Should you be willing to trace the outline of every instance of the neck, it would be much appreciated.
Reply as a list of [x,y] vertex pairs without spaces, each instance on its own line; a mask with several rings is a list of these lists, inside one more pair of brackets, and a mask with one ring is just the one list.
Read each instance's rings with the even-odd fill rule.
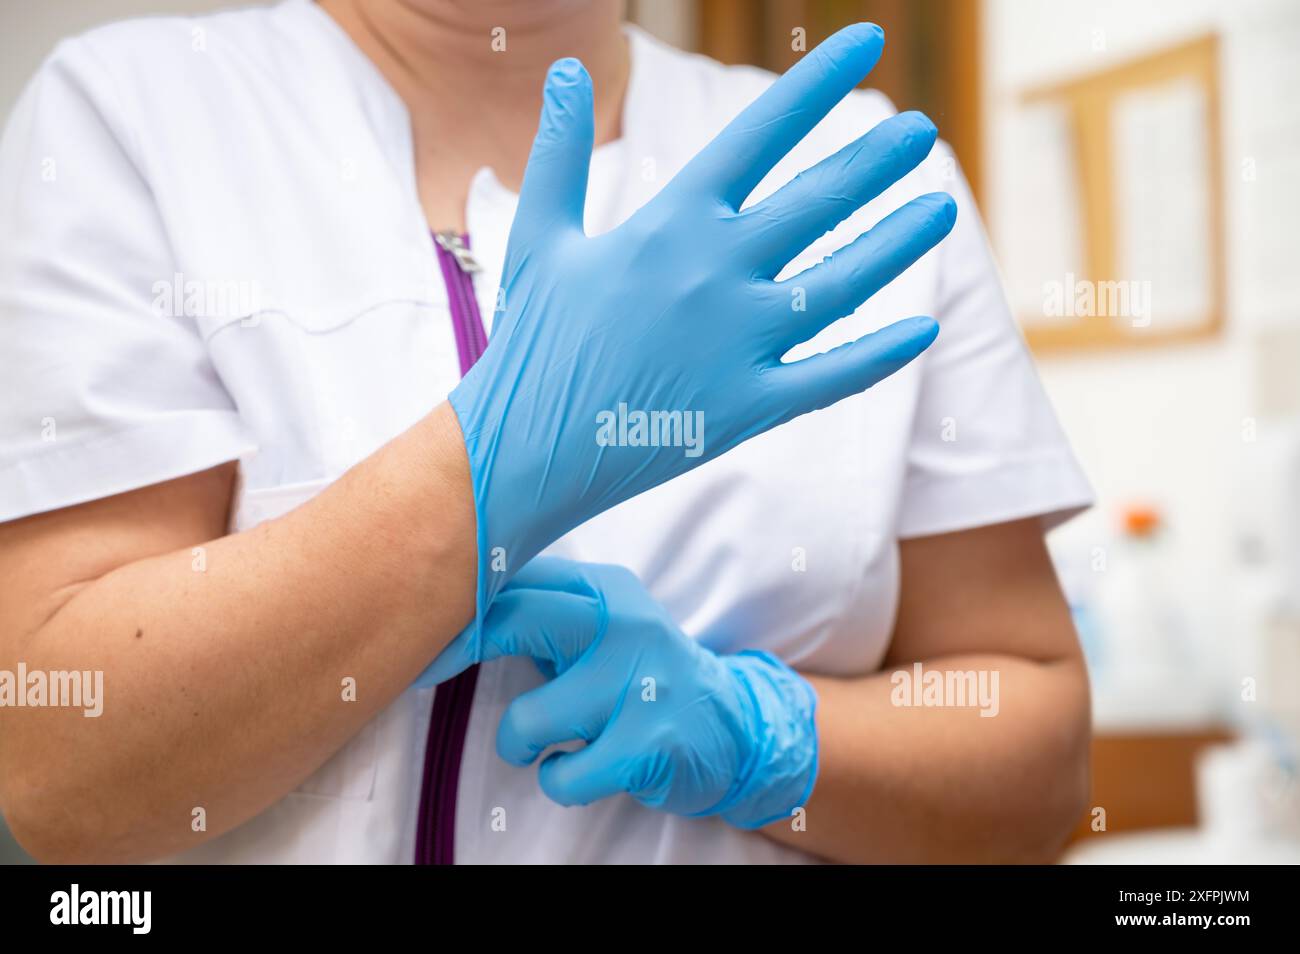
[[620,0],[506,0],[496,3],[464,3],[457,0],[318,0],[382,73],[407,106],[411,119],[422,198],[432,225],[455,225],[456,211],[461,210],[469,179],[478,168],[489,165],[504,184],[517,190],[536,129],[544,77],[551,62],[563,56],[578,56],[590,72],[595,90],[596,143],[621,136],[620,120],[630,61],[620,26],[622,10]]

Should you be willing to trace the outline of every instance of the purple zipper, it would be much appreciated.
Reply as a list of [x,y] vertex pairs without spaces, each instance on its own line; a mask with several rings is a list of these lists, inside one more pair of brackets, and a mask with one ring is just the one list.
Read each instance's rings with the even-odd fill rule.
[[[436,688],[426,745],[414,860],[417,865],[449,865],[454,863],[456,807],[460,768],[478,674],[478,666],[474,666]],[[444,232],[434,235],[437,255],[447,292],[462,378],[483,353],[487,340],[473,285],[473,272],[480,269],[470,253],[468,236]]]

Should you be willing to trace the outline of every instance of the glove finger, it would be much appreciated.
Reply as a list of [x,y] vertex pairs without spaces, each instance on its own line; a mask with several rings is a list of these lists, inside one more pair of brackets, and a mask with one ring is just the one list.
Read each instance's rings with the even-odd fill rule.
[[560,805],[567,806],[586,805],[598,800],[625,792],[628,766],[633,763],[606,734],[581,750],[570,753],[555,753],[544,760],[539,768],[539,784],[544,794]]
[[775,193],[741,214],[750,224],[762,274],[773,279],[791,259],[911,171],[928,155],[938,134],[934,124],[920,112],[907,112],[884,120],[861,137],[799,175]]
[[614,706],[574,674],[569,674],[522,694],[510,703],[502,717],[497,734],[497,751],[502,759],[513,765],[528,765],[548,746],[571,741],[591,742],[601,734]]
[[782,335],[782,352],[812,337],[839,318],[847,315],[904,271],[948,234],[955,222],[956,204],[947,193],[934,193],[914,199],[896,210],[850,244],[840,249],[829,258],[797,275],[773,285],[784,301],[792,301],[791,288],[803,288],[804,311],[784,310],[789,322]]
[[678,177],[684,186],[718,196],[737,210],[759,182],[819,121],[873,69],[885,44],[883,31],[874,24],[858,23],[837,32],[806,55],[734,119],[729,125],[690,162]]
[[490,607],[482,632],[480,656],[474,657],[473,623],[447,646],[416,681],[418,687],[428,687],[448,680],[476,663],[489,661],[507,655],[527,656],[550,663],[556,673],[566,671],[581,655],[604,627],[604,606],[595,598],[558,591],[509,589],[502,592]]
[[588,595],[594,594],[594,589],[587,570],[592,565],[565,558],[550,556],[537,556],[524,565],[514,576],[505,589],[561,590]]
[[938,334],[938,324],[931,317],[917,317],[900,321],[822,354],[769,369],[772,380],[771,398],[777,405],[770,415],[776,425],[799,415],[823,408],[865,390],[904,367],[928,347]]
[[512,238],[530,241],[540,237],[554,237],[559,230],[582,229],[589,168],[594,138],[593,95],[591,79],[581,62],[571,57],[555,61],[548,72],[543,93],[543,105],[538,128],[524,176]]

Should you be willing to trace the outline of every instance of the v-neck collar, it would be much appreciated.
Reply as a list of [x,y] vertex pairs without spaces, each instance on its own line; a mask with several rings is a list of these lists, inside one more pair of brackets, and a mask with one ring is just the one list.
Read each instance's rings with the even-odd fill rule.
[[[283,0],[282,9],[312,24],[338,52],[353,77],[364,111],[374,128],[385,156],[419,204],[413,138],[410,115],[405,103],[383,74],[343,28],[313,0]],[[638,144],[638,134],[645,126],[643,118],[656,101],[647,89],[646,60],[653,55],[651,38],[633,24],[624,24],[623,29],[629,44],[629,75],[620,126],[620,138],[594,147],[592,158],[593,167],[652,153]],[[493,170],[485,166],[473,178],[480,181],[486,177],[501,190],[516,198],[515,194],[503,185]]]

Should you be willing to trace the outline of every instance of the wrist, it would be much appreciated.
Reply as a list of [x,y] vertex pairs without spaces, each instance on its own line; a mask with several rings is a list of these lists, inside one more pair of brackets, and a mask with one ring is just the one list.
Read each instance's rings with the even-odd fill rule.
[[460,444],[465,482],[475,524],[477,567],[477,615],[479,623],[498,592],[525,564],[575,525],[564,521],[546,506],[551,495],[544,493],[551,478],[549,459],[535,460],[528,454],[499,453],[499,446],[511,443],[502,437],[507,409],[499,406],[500,398],[486,391],[476,376],[485,372],[493,357],[490,350],[452,392],[445,407]]
[[730,793],[714,811],[728,822],[740,828],[753,829],[787,817],[808,800],[817,776],[818,748],[815,718],[817,697],[811,685],[799,674],[767,652],[748,650],[725,658],[741,693],[747,735],[753,746]]
[[[423,511],[419,526],[436,528],[436,532],[418,534],[423,544],[433,551],[426,566],[457,567],[454,583],[457,589],[473,593],[478,551],[476,540],[476,518],[469,464],[458,421],[449,404],[444,402],[436,407],[398,441],[412,440],[412,454],[418,458],[410,472],[419,475],[417,498]],[[407,521],[403,529],[409,534],[412,525]]]

